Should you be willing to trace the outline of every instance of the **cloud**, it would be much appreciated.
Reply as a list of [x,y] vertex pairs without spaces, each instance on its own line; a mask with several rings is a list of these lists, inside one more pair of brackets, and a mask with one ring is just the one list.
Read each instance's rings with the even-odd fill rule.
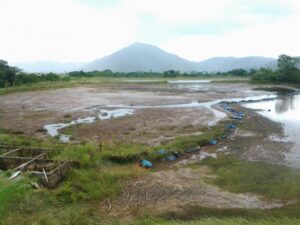
[[193,60],[199,61],[210,57],[221,56],[237,56],[239,57],[253,55],[259,55],[272,57],[276,57],[281,54],[300,55],[300,50],[299,43],[300,37],[300,33],[296,30],[300,20],[300,15],[296,15],[292,17],[285,18],[270,24],[256,24],[237,31],[216,36],[206,35],[181,35],[180,37],[167,41],[162,47],[169,51],[178,53],[181,56]]
[[134,40],[137,24],[136,19],[116,8],[107,8],[100,10],[94,8],[71,0],[53,0],[49,1],[43,0],[1,0],[0,15],[0,25],[1,29],[0,44],[0,58],[7,58],[7,60],[16,61],[50,60],[73,61],[92,60],[130,43]]
[[1,29],[0,42],[0,57],[12,62],[46,60],[69,61],[88,61],[96,59],[111,53],[118,49],[135,42],[146,42],[157,45],[185,57],[196,60],[219,55],[267,55],[274,56],[280,52],[299,54],[297,47],[297,40],[299,36],[296,31],[297,19],[299,22],[300,6],[298,0],[187,0],[113,0],[109,1],[81,0],[0,0],[0,25]]

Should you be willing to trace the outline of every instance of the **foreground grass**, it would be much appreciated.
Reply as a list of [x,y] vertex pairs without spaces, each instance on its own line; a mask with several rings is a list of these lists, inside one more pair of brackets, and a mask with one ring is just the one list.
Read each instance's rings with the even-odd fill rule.
[[288,168],[288,167],[260,162],[249,162],[237,159],[228,156],[224,156],[217,159],[208,158],[201,163],[211,167],[217,176],[214,180],[210,181],[214,184],[228,191],[238,193],[245,193],[249,192],[261,195],[270,198],[274,198],[284,200],[293,200],[300,199],[300,175],[299,170]]
[[24,194],[28,191],[28,187],[23,179],[11,182],[7,180],[7,176],[6,178],[4,173],[0,173],[0,221],[2,221],[14,207],[14,205],[19,202],[18,201],[22,199]]
[[137,223],[132,223],[132,225],[153,225],[157,224],[166,225],[297,225],[300,223],[300,219],[283,218],[279,219],[270,218],[268,219],[253,219],[235,218],[223,219],[211,217],[212,218],[199,219],[201,220],[186,221],[154,219],[148,219],[136,222]]
[[[155,150],[165,148],[167,153],[175,150],[184,153],[184,149],[200,145],[205,145],[212,138],[218,137],[227,132],[224,128],[227,122],[225,121],[210,129],[206,129],[204,134],[190,137],[179,137],[164,146],[154,148],[140,144],[103,143],[102,147],[90,144],[78,145],[61,145],[53,140],[43,142],[20,135],[13,135],[6,133],[0,134],[0,142],[17,145],[29,145],[54,146],[61,150],[53,154],[54,158],[64,160],[74,160],[79,162],[80,167],[72,169],[65,180],[56,190],[47,190],[43,189],[35,190],[28,188],[29,180],[14,182],[8,182],[6,177],[0,180],[0,224],[127,224],[117,219],[111,219],[106,215],[101,214],[99,203],[105,200],[113,200],[122,190],[122,181],[150,172],[138,166],[138,159],[146,158],[154,161],[160,159]],[[285,167],[263,163],[248,162],[225,156],[221,156],[216,159],[206,159],[199,164],[211,167],[216,174],[216,178],[208,181],[229,191],[239,193],[250,192],[262,195],[269,198],[275,198],[283,200],[298,200],[300,196],[300,176],[298,172]],[[281,224],[299,224],[300,216],[300,204],[296,203],[282,208],[268,210],[226,209],[215,209],[196,207],[186,207],[182,213],[175,212],[161,215],[161,219],[142,219],[131,224],[235,224],[252,224],[256,225]]]

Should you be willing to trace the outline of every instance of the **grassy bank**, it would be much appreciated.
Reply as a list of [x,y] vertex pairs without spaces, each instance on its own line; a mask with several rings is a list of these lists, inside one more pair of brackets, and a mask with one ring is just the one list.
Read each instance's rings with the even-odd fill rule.
[[[0,135],[0,142],[15,145],[30,145],[47,147],[51,146],[60,149],[52,155],[56,159],[73,160],[79,161],[80,167],[72,169],[69,173],[66,180],[55,190],[37,189],[32,189],[29,185],[32,178],[28,178],[15,182],[10,182],[3,174],[0,183],[0,211],[2,224],[127,224],[117,219],[113,219],[102,213],[103,203],[112,201],[122,190],[123,181],[152,172],[139,167],[138,161],[143,158],[153,161],[155,166],[157,161],[169,154],[169,152],[177,151],[183,154],[185,149],[201,145],[207,145],[210,139],[222,136],[226,131],[225,127],[228,121],[223,121],[214,127],[201,130],[202,135],[179,137],[163,146],[151,147],[141,144],[127,144],[115,142],[103,142],[101,147],[93,144],[63,145],[54,140],[42,141],[19,135],[10,134],[4,131]],[[227,156],[220,156],[216,159],[207,159],[201,162],[198,166],[207,165],[216,173],[216,178],[207,180],[210,183],[232,192],[239,193],[249,192],[262,195],[267,198],[274,198],[286,201],[300,199],[300,176],[298,172],[285,167],[264,163],[248,162]],[[207,208],[191,206],[185,208],[184,212],[175,212],[161,215],[161,219],[142,219],[131,224],[241,224],[259,224],[263,225],[274,224],[297,224],[300,220],[300,204],[296,203],[282,208],[267,210],[227,209]],[[166,155],[157,155],[157,149],[166,149]]]
[[216,178],[210,181],[212,183],[228,191],[236,193],[245,193],[249,192],[265,196],[271,199],[292,200],[300,199],[300,177],[299,170],[293,169],[287,167],[274,164],[270,164],[263,162],[249,162],[236,159],[230,156],[221,156],[217,159],[213,159],[209,158],[200,163],[212,168],[217,176]]
[[[12,93],[32,91],[47,90],[57,89],[88,85],[92,85],[97,86],[101,84],[105,85],[109,84],[110,86],[116,84],[123,83],[130,84],[138,84],[140,85],[152,83],[165,83],[169,80],[206,80],[208,79],[214,82],[222,83],[225,82],[225,83],[230,82],[230,83],[249,82],[249,78],[241,77],[225,77],[214,76],[210,77],[177,77],[171,78],[153,77],[149,78],[145,77],[134,77],[130,78],[122,77],[87,77],[71,78],[67,81],[61,80],[50,82],[41,82],[10,87],[0,88],[0,95],[8,94]],[[136,82],[137,79],[141,82]],[[129,82],[133,80],[135,82]],[[153,80],[153,82],[150,81]]]
[[285,218],[277,219],[271,218],[267,219],[255,219],[233,218],[223,219],[211,217],[212,218],[208,218],[190,221],[171,220],[153,219],[148,219],[136,222],[131,225],[153,225],[157,224],[166,225],[220,225],[298,225],[300,222],[300,220],[298,219]]

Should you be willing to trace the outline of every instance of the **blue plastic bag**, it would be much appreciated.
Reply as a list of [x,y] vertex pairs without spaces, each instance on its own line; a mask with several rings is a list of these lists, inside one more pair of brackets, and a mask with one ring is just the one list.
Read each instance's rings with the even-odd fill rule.
[[151,162],[147,160],[144,159],[140,161],[140,165],[145,168],[152,168],[153,166]]

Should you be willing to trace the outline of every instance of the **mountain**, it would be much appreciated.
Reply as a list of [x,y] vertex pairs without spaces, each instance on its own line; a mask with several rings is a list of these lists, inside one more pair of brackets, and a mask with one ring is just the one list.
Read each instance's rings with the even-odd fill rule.
[[258,69],[262,67],[269,67],[269,65],[277,64],[277,60],[273,58],[269,58],[257,56],[253,56],[249,57],[244,57],[240,58],[232,57],[215,57],[198,63],[199,67],[198,68],[199,71],[216,72],[222,72],[229,71],[233,69],[235,69],[242,68],[247,70],[252,69]]
[[239,58],[233,57],[219,57],[211,58],[207,60],[199,62],[188,61],[173,54],[171,54],[155,46],[141,43],[136,43],[103,58],[97,60],[83,67],[83,71],[90,71],[97,70],[99,71],[109,69],[115,72],[127,72],[146,71],[161,72],[172,69],[184,72],[196,71],[217,72],[223,72],[238,68],[249,69],[255,69],[275,63],[276,59],[257,56]]
[[141,43],[135,43],[112,54],[87,64],[81,63],[62,63],[50,61],[46,61],[31,63],[14,64],[13,66],[16,66],[22,69],[26,72],[41,73],[53,72],[60,73],[68,72],[77,70],[92,71],[96,70],[101,71],[109,69],[115,72],[135,72],[140,71],[147,72],[151,71],[156,72],[163,72],[167,70],[177,70],[183,72],[189,72],[193,71],[204,72],[225,72],[230,70],[243,68],[244,69],[258,69],[261,67],[276,68],[277,63],[276,59],[257,56],[245,57],[240,58],[232,57],[216,57],[206,60],[198,62],[191,61],[181,58],[174,54],[169,53],[155,46]]
[[155,46],[146,44],[139,43],[135,43],[112,54],[101,59],[99,59],[83,67],[84,71],[103,70],[109,69],[115,72],[128,72],[145,71],[162,72],[168,70],[178,70],[183,72],[187,72],[197,70],[198,65],[196,62],[192,62],[179,57],[173,54],[171,54]]
[[21,69],[25,72],[32,73],[50,73],[48,72],[61,73],[69,72],[71,71],[78,70],[83,66],[86,64],[82,63],[64,63],[52,61],[39,61],[41,62],[27,63],[17,63],[12,65],[15,66]]

